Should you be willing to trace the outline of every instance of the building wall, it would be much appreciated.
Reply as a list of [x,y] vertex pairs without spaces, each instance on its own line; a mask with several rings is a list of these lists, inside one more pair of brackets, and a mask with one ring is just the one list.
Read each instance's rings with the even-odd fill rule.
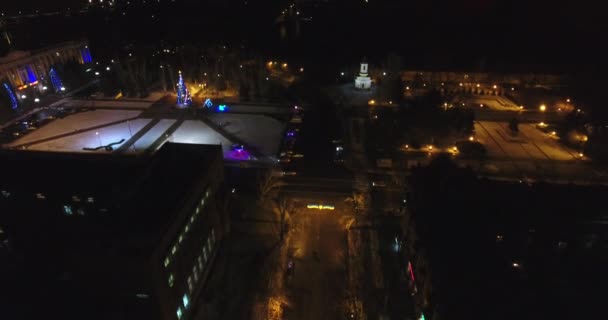
[[[155,268],[157,283],[157,294],[162,311],[163,319],[171,320],[180,319],[189,319],[194,306],[201,293],[216,257],[219,245],[227,229],[227,225],[224,202],[225,196],[223,170],[221,158],[218,158],[213,168],[208,168],[209,175],[200,182],[176,213],[179,217],[163,238],[162,242],[151,261]],[[178,317],[180,311],[182,316]]]

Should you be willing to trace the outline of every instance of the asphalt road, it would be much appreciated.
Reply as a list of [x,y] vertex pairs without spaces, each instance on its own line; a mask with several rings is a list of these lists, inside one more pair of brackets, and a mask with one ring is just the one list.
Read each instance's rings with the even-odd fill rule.
[[307,211],[301,216],[299,225],[291,240],[290,252],[295,263],[295,271],[292,277],[287,276],[287,289],[292,301],[292,308],[288,314],[288,319],[340,319],[343,315],[342,301],[345,295],[346,273],[345,263],[346,259],[346,237],[344,228],[340,225],[340,221],[336,211]]

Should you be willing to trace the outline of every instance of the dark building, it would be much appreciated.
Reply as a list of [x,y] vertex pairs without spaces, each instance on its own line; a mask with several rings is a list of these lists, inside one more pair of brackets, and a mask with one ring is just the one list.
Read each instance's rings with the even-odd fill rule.
[[3,232],[3,257],[7,257],[0,268],[4,276],[1,300],[9,305],[1,312],[10,314],[5,319],[26,319],[46,317],[69,319],[188,319],[204,286],[222,239],[228,230],[222,153],[219,146],[168,143],[150,157],[118,157],[106,155],[12,152],[0,155],[0,164],[4,170],[0,183],[0,227]]

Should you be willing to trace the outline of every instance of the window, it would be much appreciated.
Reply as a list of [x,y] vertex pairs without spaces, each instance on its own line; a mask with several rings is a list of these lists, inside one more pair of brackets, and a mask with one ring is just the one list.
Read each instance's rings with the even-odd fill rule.
[[181,244],[183,240],[183,235],[180,235],[178,239],[178,242]]
[[187,280],[188,288],[191,293],[193,289],[193,283],[192,278],[190,275]]
[[198,263],[199,269],[201,272],[203,269],[203,260],[201,255],[199,255],[197,261],[198,259]]
[[174,278],[173,274],[169,274],[169,275],[168,281],[169,287],[173,287],[174,283]]
[[10,196],[10,192],[6,191],[7,190],[2,190],[0,193],[1,193],[3,197],[8,198]]
[[175,255],[174,254],[176,253],[177,249],[177,245],[175,245],[172,247],[171,254]]
[[204,261],[206,263],[208,256],[207,249],[204,245],[203,247],[203,251]]
[[178,307],[177,310],[176,315],[177,313],[177,318],[180,319],[182,318],[183,314],[182,309],[181,311],[181,307]]
[[64,205],[63,207],[63,211],[65,215],[69,215],[68,216],[73,214],[71,206],[67,205]]
[[203,206],[205,201],[205,200],[203,197],[200,202],[201,206]]
[[211,239],[210,236],[207,240],[207,247],[209,251],[210,254],[212,251],[212,246]]
[[184,296],[182,298],[183,303],[184,307],[184,308],[188,308],[189,304],[189,299],[187,294],[184,294]]
[[190,228],[190,226],[188,225],[186,225],[185,230],[186,233],[188,233]]
[[94,204],[94,198],[92,197],[88,197],[87,200],[87,202],[92,204],[93,202]]
[[196,214],[198,214],[200,210],[197,206],[196,210]]
[[194,216],[191,216],[190,221],[190,223],[193,223],[195,218]]
[[85,213],[83,209],[82,208],[78,208],[80,209],[77,209],[77,213],[80,215],[84,215]]
[[164,266],[165,268],[169,266],[168,265],[170,264],[170,258],[168,257],[166,257],[164,261]]
[[72,200],[75,202],[80,202],[80,198],[79,197],[74,195],[73,197],[72,195]]
[[198,282],[198,268],[196,264],[193,267],[192,272],[194,277],[194,281],[197,282]]
[[212,242],[215,242],[215,234],[214,229],[211,229],[211,236]]
[[46,198],[46,196],[45,195],[41,193],[37,193],[36,196],[37,199],[41,200],[45,200]]

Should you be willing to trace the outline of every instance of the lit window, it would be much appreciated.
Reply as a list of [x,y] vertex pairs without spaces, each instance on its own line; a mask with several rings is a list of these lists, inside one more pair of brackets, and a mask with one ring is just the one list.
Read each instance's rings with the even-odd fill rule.
[[201,255],[199,255],[197,259],[198,261],[199,271],[202,271],[203,269],[203,260]]
[[77,196],[72,196],[72,200],[75,202],[80,202],[80,198]]
[[181,244],[183,240],[183,235],[180,235],[178,239],[178,242]]
[[68,216],[73,214],[71,206],[67,205],[64,205],[63,207],[63,211],[65,215],[69,215]]
[[80,209],[77,209],[77,213],[80,215],[84,215],[85,213],[83,209],[82,208],[78,208]]
[[211,238],[208,238],[207,242],[207,246],[210,253],[212,252],[212,247]]
[[191,215],[190,222],[191,223],[193,223],[194,222],[194,218],[196,217],[192,216]]
[[203,197],[200,202],[201,206],[204,205],[205,200]]
[[174,255],[176,253],[177,249],[177,245],[174,245],[172,248],[171,253]]
[[190,275],[187,280],[188,288],[191,293],[193,289],[193,285],[192,278]]
[[42,200],[46,199],[46,196],[45,195],[41,193],[37,193],[36,196],[36,198]]
[[190,228],[190,226],[188,225],[186,225],[185,230],[186,233],[188,233]]
[[197,206],[196,210],[196,214],[198,214],[200,210]]
[[198,268],[196,264],[193,267],[192,272],[194,277],[194,281],[197,282],[198,280]]
[[88,203],[94,203],[94,198],[92,197],[88,197],[87,200]]
[[164,267],[168,267],[168,266],[170,263],[170,258],[168,257],[166,257],[164,261]]
[[169,274],[169,275],[168,281],[169,287],[173,287],[174,283],[174,278],[173,274]]
[[210,192],[208,189],[205,194],[205,198],[207,198],[209,196]]
[[211,236],[212,242],[215,242],[215,233],[213,228],[211,231]]
[[184,308],[188,308],[189,304],[189,299],[187,294],[184,294],[183,298],[182,299],[184,307]]
[[2,190],[0,193],[6,198],[8,198],[10,196],[10,192],[6,191],[7,190]]
[[180,319],[182,318],[183,313],[181,309],[181,307],[178,307],[176,314],[177,314],[177,318]]
[[204,262],[206,263],[208,255],[207,253],[207,249],[204,245],[203,247],[203,252]]

